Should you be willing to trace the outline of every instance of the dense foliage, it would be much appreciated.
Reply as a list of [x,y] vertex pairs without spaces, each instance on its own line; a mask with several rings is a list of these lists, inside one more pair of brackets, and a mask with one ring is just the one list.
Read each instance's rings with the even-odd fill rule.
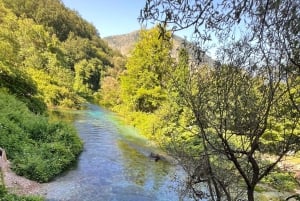
[[26,18],[30,18],[39,24],[41,24],[48,28],[52,33],[56,34],[58,38],[62,41],[66,40],[70,32],[72,32],[79,36],[83,38],[91,38],[98,34],[95,27],[79,16],[79,14],[75,11],[73,11],[63,6],[60,0],[43,0],[39,1],[25,0],[12,0],[14,1],[7,0],[3,0],[3,1],[7,7],[13,10],[17,17],[25,16]]
[[[48,181],[72,164],[82,149],[82,144],[73,128],[65,124],[52,122],[42,115],[46,111],[46,107],[60,107],[79,108],[86,98],[95,98],[100,103],[117,111],[147,136],[159,142],[178,160],[188,175],[184,192],[198,199],[209,197],[213,200],[233,200],[245,197],[245,191],[249,201],[253,200],[254,189],[262,182],[274,183],[278,179],[288,180],[288,176],[281,172],[272,177],[272,171],[287,153],[297,153],[300,148],[299,109],[300,101],[299,50],[299,3],[295,1],[240,1],[236,0],[222,1],[218,4],[212,1],[163,1],[149,0],[141,14],[141,19],[158,21],[163,23],[150,30],[143,30],[139,35],[139,40],[127,61],[118,53],[111,50],[102,40],[93,26],[85,21],[75,12],[65,7],[60,0],[0,0],[0,146],[7,150],[8,157],[12,160],[12,168],[19,174],[41,182]],[[194,27],[196,43],[180,49],[176,58],[171,58],[172,45],[171,34],[167,29],[167,23],[174,25],[172,30],[179,30],[188,27]],[[218,56],[223,62],[213,66],[202,65],[203,51],[198,45],[209,40],[215,36],[221,44]],[[21,199],[0,190],[7,199]],[[281,183],[294,189],[294,183],[283,182]],[[250,33],[243,32],[246,26]],[[237,30],[241,30],[240,35],[235,35]]]
[[74,129],[74,128],[62,123],[49,122],[45,117],[33,114],[28,109],[23,102],[17,100],[12,96],[5,93],[0,93],[0,110],[1,114],[0,121],[0,147],[6,148],[7,156],[11,160],[13,170],[20,175],[23,175],[31,179],[42,182],[46,182],[53,178],[72,164],[82,149],[82,143]]
[[[299,72],[300,8],[299,1],[288,0],[284,1],[271,0],[255,1],[225,0],[221,1],[207,0],[184,1],[170,0],[148,0],[141,11],[140,16],[141,21],[160,23],[166,26],[170,26],[173,31],[189,28],[193,33],[193,45],[187,50],[191,54],[185,65],[188,73],[178,76],[174,73],[170,101],[174,103],[170,110],[187,115],[188,121],[182,123],[175,118],[176,127],[183,127],[184,131],[173,129],[168,134],[179,141],[173,148],[173,152],[189,175],[187,182],[186,191],[196,199],[208,198],[216,201],[240,199],[246,197],[250,201],[254,200],[254,190],[261,180],[271,173],[279,162],[287,154],[299,152],[300,131],[299,126],[300,113]],[[221,62],[209,67],[198,64],[203,60],[203,51],[211,45],[217,45],[219,51],[215,52]],[[180,142],[180,136],[185,136],[187,132],[198,139],[192,146],[196,151],[185,150]],[[162,29],[161,36],[166,32]]]
[[107,45],[99,36],[95,28],[83,19],[75,12],[67,8],[58,0],[49,2],[46,0],[36,2],[31,0],[19,1],[9,1],[1,0],[0,5],[1,14],[0,19],[1,34],[0,52],[1,66],[0,77],[1,77],[0,86],[6,88],[13,93],[26,102],[31,109],[37,113],[42,113],[45,109],[45,105],[52,107],[58,107],[79,108],[84,99],[80,96],[91,97],[100,89],[101,79],[107,69],[113,67],[116,63],[114,61],[122,57],[119,53],[112,51]]
[[159,27],[156,27],[150,30],[142,30],[139,35],[140,35],[139,41],[127,60],[125,69],[120,68],[118,71],[108,71],[111,73],[103,79],[102,86],[100,93],[100,103],[110,108],[125,117],[125,120],[131,124],[136,126],[146,135],[150,136],[153,135],[155,122],[157,118],[154,114],[163,105],[166,100],[167,96],[166,86],[172,61],[170,57],[170,51],[172,48],[172,42],[159,37]]
[[134,111],[149,112],[151,113],[158,109],[165,99],[166,93],[163,88],[167,79],[168,68],[170,68],[170,61],[169,56],[171,48],[171,43],[159,37],[159,28],[155,28],[148,31],[141,31],[140,35],[140,39],[132,53],[126,64],[126,69],[125,73],[121,78],[122,98],[126,105],[127,105]]

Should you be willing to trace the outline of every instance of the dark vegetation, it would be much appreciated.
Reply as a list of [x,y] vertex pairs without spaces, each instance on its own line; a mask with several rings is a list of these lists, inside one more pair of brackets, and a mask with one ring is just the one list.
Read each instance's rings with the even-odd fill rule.
[[82,143],[73,128],[65,124],[58,122],[49,122],[47,118],[40,115],[36,115],[29,111],[26,105],[11,95],[2,92],[0,95],[0,113],[1,111],[0,123],[1,132],[0,139],[0,147],[5,147],[8,157],[11,161],[13,170],[18,174],[40,182],[46,182],[54,177],[67,168],[70,164],[76,160],[76,156],[81,152],[82,147]]

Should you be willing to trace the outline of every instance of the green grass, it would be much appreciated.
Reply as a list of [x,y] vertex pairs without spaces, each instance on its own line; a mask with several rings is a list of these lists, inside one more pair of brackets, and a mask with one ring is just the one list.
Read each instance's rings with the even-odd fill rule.
[[41,197],[37,196],[20,196],[13,194],[8,193],[4,185],[3,179],[3,175],[1,171],[0,172],[0,201],[44,201],[45,199]]

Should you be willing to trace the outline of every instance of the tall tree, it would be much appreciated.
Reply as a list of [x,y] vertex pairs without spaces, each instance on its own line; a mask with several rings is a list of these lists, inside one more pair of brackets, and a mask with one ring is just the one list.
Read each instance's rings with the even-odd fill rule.
[[133,51],[126,65],[126,70],[124,74],[121,78],[121,82],[122,98],[125,104],[129,106],[133,111],[154,112],[160,106],[161,102],[165,99],[166,93],[164,89],[166,75],[168,74],[171,61],[170,56],[171,46],[171,42],[159,37],[159,28],[157,27],[150,30],[142,30],[140,33],[140,38]]
[[[288,98],[289,94],[286,85],[284,85],[283,78],[269,68],[261,77],[240,67],[223,65],[214,67],[198,66],[190,68],[179,63],[177,73],[172,75],[171,105],[176,105],[168,116],[161,119],[166,121],[161,127],[168,127],[164,134],[171,136],[171,151],[180,162],[188,174],[187,183],[187,188],[197,199],[203,198],[208,191],[212,200],[234,200],[243,196],[243,189],[247,192],[248,200],[253,200],[255,186],[267,175],[271,172],[278,162],[290,151],[295,152],[299,151],[300,130],[299,115]],[[181,116],[186,114],[193,114],[187,118],[188,123],[182,124]],[[185,140],[188,132],[192,135],[192,148],[188,149],[191,143]],[[178,127],[183,129],[174,128],[170,131],[170,120]],[[263,159],[270,154],[274,156],[273,160]],[[266,84],[266,80],[272,77],[273,82]],[[171,114],[175,111],[179,114]],[[179,118],[174,120],[174,116]],[[198,185],[201,183],[206,185]]]

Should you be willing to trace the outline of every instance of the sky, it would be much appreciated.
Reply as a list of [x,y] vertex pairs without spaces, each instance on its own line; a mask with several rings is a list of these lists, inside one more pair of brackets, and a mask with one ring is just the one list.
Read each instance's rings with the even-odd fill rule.
[[101,37],[124,34],[140,29],[141,27],[137,19],[139,16],[140,10],[144,7],[145,1],[143,0],[62,0],[66,7],[76,11],[86,20],[91,23],[96,27],[99,32]]
[[[94,25],[97,29],[99,33],[101,38],[114,35],[120,35],[129,33],[140,29],[141,25],[138,21],[140,10],[144,7],[146,0],[62,0],[65,6],[73,10],[75,10],[86,20]],[[191,30],[184,30],[182,31],[174,33],[183,38],[187,37],[188,40],[191,35]],[[152,28],[153,24],[148,24],[148,28]],[[207,54],[212,55],[208,51]]]

